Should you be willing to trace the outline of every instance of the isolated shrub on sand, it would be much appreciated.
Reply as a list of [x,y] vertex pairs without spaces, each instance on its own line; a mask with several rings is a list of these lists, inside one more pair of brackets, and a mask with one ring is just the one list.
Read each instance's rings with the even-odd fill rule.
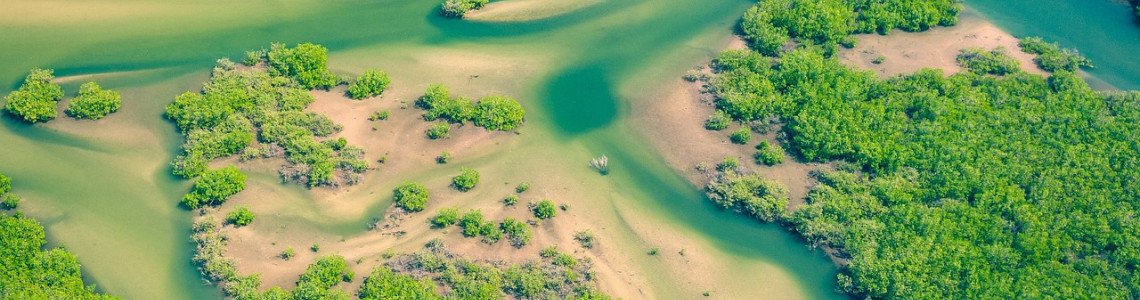
[[80,88],[79,96],[71,101],[68,105],[66,112],[69,116],[78,119],[100,119],[111,113],[115,112],[120,108],[121,102],[121,95],[115,91],[102,89],[96,82],[89,82],[82,85]]
[[373,70],[367,70],[350,85],[347,92],[352,99],[362,99],[379,95],[387,89],[390,83],[390,80],[387,73],[383,71],[371,69]]
[[396,206],[400,207],[410,212],[418,212],[424,210],[429,197],[429,193],[425,186],[421,184],[413,182],[405,182],[393,190],[394,191]]

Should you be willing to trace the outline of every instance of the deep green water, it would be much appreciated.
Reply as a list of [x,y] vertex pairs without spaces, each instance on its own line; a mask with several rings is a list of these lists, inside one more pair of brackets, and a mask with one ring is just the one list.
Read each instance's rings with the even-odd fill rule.
[[1054,41],[1067,48],[1076,48],[1084,55],[1093,61],[1096,68],[1088,72],[1095,77],[1092,83],[1096,86],[1104,87],[1096,81],[1101,81],[1119,89],[1130,90],[1140,89],[1140,56],[1136,55],[1140,48],[1140,26],[1130,8],[1121,1],[1101,0],[967,0],[967,5],[1012,34],[1017,37],[1039,36],[1048,41]]

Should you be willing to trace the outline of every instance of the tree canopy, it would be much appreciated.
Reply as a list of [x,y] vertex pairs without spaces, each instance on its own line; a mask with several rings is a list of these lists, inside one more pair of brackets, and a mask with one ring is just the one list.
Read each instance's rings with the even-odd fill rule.
[[410,182],[405,182],[394,189],[394,198],[396,205],[410,212],[416,212],[421,211],[426,208],[426,204],[429,198],[429,193],[425,186],[421,184],[408,181]]
[[62,88],[57,84],[52,82],[54,70],[36,68],[31,70],[20,87],[5,97],[6,102],[4,107],[7,112],[23,121],[31,123],[44,122],[56,118],[56,105],[63,96]]
[[351,84],[349,86],[347,92],[350,97],[354,99],[362,99],[379,95],[387,89],[390,83],[390,80],[387,73],[383,71],[372,69],[366,71]]
[[430,85],[425,93],[416,103],[419,108],[425,110],[424,119],[430,121],[440,119],[444,119],[454,123],[463,123],[471,120],[477,126],[492,130],[508,131],[515,129],[524,122],[525,111],[517,101],[507,96],[493,95],[484,97],[477,102],[461,97],[451,97],[448,87],[438,84]]
[[234,166],[229,166],[221,169],[206,171],[194,184],[190,192],[183,197],[182,204],[188,208],[194,209],[200,206],[216,206],[221,204],[231,196],[245,189],[245,183],[247,176]]
[[118,91],[104,90],[95,82],[89,82],[80,86],[79,95],[69,103],[66,112],[69,116],[79,119],[100,119],[111,113],[115,112],[120,108],[121,102],[121,97]]
[[81,274],[81,267],[74,255],[61,248],[42,250],[46,242],[44,229],[38,222],[19,213],[13,216],[0,213],[0,274],[4,275],[0,283],[0,298],[9,299],[118,299],[117,297],[96,293],[93,285],[89,286],[84,284]]
[[1133,217],[1140,195],[1140,148],[1134,143],[1140,127],[1140,92],[1104,93],[1094,91],[1074,73],[1059,69],[1047,78],[1013,69],[1002,78],[967,72],[946,76],[939,70],[928,69],[887,79],[846,66],[811,47],[783,53],[775,58],[748,51],[726,51],[715,60],[718,74],[709,87],[718,96],[717,107],[740,122],[773,117],[781,121],[789,152],[805,161],[846,161],[852,166],[817,176],[821,184],[810,192],[806,203],[782,221],[815,245],[831,247],[847,262],[839,278],[840,288],[851,293],[872,298],[1131,298],[1140,295],[1140,274],[1135,267],[1140,261],[1140,221]]

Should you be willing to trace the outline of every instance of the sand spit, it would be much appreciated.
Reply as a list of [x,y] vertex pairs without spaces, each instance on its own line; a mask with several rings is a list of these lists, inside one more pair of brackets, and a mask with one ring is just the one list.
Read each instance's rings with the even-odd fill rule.
[[478,10],[472,11],[465,15],[463,19],[478,21],[503,22],[516,22],[529,21],[548,18],[576,11],[583,8],[603,2],[603,0],[583,0],[579,1],[571,0],[512,0],[506,1],[493,2]]
[[[937,27],[925,32],[907,32],[896,30],[887,35],[869,34],[857,35],[859,41],[853,49],[841,49],[837,55],[844,63],[864,69],[873,71],[885,77],[914,72],[924,68],[941,68],[948,75],[962,71],[955,61],[960,50],[972,47],[981,47],[987,49],[998,47],[1004,47],[1010,55],[1020,61],[1022,68],[1031,73],[1048,76],[1048,73],[1038,68],[1032,61],[1034,56],[1020,51],[1017,38],[982,18],[962,16],[959,24],[953,27]],[[877,65],[873,61],[880,57],[884,59]]]

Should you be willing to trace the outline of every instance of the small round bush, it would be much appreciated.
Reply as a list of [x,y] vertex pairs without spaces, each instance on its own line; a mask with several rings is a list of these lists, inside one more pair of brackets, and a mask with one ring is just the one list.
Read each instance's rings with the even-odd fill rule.
[[426,133],[429,138],[432,139],[450,138],[449,132],[450,128],[450,124],[445,122],[440,122],[438,123],[433,123],[429,128]]
[[778,145],[765,141],[761,141],[759,145],[755,148],[757,149],[755,156],[757,163],[762,165],[771,166],[782,163],[784,155],[784,149]]
[[749,128],[740,128],[730,134],[730,139],[732,143],[739,144],[745,144],[749,142],[752,136],[751,132]]
[[540,219],[548,219],[557,216],[557,210],[553,202],[548,199],[544,199],[533,207],[532,209],[535,216]]
[[248,207],[243,206],[239,206],[234,210],[228,213],[226,218],[226,222],[234,225],[238,227],[245,226],[249,224],[254,220],[255,216],[249,209]]
[[472,169],[468,168],[462,168],[460,173],[461,174],[453,178],[453,185],[459,190],[465,192],[475,187],[475,185],[479,182],[480,178],[480,174],[476,171]]
[[503,199],[503,203],[507,206],[511,206],[515,205],[519,202],[520,198],[516,195],[510,195]]
[[379,95],[387,89],[390,83],[390,80],[386,72],[377,70],[367,70],[350,85],[348,89],[348,93],[351,98],[358,100]]
[[9,194],[3,195],[3,200],[0,204],[3,208],[8,209],[13,209],[17,208],[19,203],[22,199],[18,195],[11,193],[7,193]]
[[725,157],[721,163],[717,164],[716,169],[723,172],[723,171],[734,170],[739,167],[739,163],[736,157]]
[[121,96],[118,91],[104,90],[95,82],[89,82],[82,85],[80,88],[79,96],[70,102],[65,112],[70,116],[77,119],[91,119],[95,120],[100,119],[111,113],[115,112],[120,108],[121,102]]
[[459,221],[459,217],[458,208],[445,208],[438,211],[436,215],[431,220],[431,222],[435,227],[440,228],[455,224]]
[[418,212],[424,210],[429,197],[428,190],[422,184],[411,182],[405,182],[397,187],[394,191],[396,205],[410,212]]
[[725,129],[730,125],[731,119],[727,114],[722,111],[718,110],[706,120],[704,125],[706,129],[711,130],[717,130],[717,131]]

